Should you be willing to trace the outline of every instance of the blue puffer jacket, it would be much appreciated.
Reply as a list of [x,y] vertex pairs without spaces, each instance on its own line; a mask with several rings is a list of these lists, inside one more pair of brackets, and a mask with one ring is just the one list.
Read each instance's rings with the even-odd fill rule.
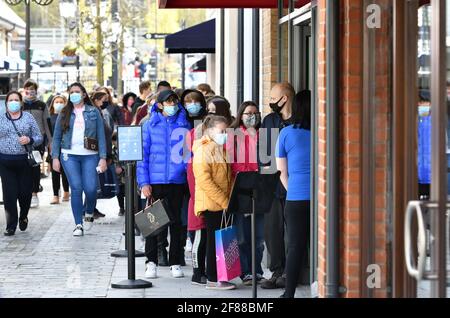
[[137,181],[140,188],[146,185],[165,184],[183,184],[187,182],[186,177],[187,158],[189,154],[183,151],[185,140],[185,136],[191,127],[187,119],[186,113],[183,107],[179,104],[179,110],[176,115],[169,117],[164,117],[161,112],[157,111],[156,103],[151,110],[151,118],[143,125],[143,161],[139,162],[137,166]]

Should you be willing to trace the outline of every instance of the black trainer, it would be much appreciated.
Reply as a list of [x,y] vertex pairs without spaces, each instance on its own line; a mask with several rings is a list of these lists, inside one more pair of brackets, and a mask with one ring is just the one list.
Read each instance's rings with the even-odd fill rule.
[[274,289],[281,288],[277,286],[277,281],[281,276],[278,274],[274,273],[271,278],[266,280],[262,281],[261,286],[261,288],[266,289]]
[[118,215],[119,216],[124,216],[125,212],[124,209],[120,209]]
[[19,228],[21,231],[25,231],[27,229],[28,223],[28,218],[23,218],[25,219],[19,219]]
[[10,229],[8,229],[4,231],[4,236],[13,236],[15,233],[15,231]]
[[193,275],[191,280],[191,284],[193,285],[206,286],[207,282],[207,277],[202,275]]

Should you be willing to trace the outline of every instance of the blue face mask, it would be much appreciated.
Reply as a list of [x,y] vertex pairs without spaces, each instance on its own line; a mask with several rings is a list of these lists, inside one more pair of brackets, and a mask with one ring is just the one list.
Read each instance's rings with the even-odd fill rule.
[[81,93],[73,93],[71,94],[70,95],[70,101],[75,105],[77,105],[81,103],[82,99],[82,97]]
[[191,116],[197,116],[200,112],[202,108],[203,107],[199,104],[201,103],[191,103],[186,105],[186,108],[188,112]]
[[169,117],[173,116],[177,113],[178,109],[178,105],[173,105],[175,106],[164,106],[164,111]]
[[55,113],[60,113],[60,112],[64,107],[64,103],[55,103],[54,106]]
[[20,111],[21,107],[21,103],[18,101],[11,101],[9,102],[8,102],[7,106],[9,111],[13,113],[15,113],[19,111]]
[[430,112],[431,107],[429,106],[419,106],[418,109],[419,116],[428,116]]
[[225,133],[221,133],[223,134],[218,134],[214,135],[213,139],[218,145],[222,145],[226,144],[228,135]]

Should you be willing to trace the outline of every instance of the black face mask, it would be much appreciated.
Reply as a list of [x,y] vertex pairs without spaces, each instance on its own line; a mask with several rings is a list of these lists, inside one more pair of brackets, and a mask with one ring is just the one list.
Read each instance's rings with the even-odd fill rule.
[[276,103],[270,103],[269,105],[273,112],[278,113],[280,113],[282,109],[286,104],[286,101],[282,106],[278,105],[279,103],[283,98],[282,96]]
[[109,103],[106,101],[104,101],[101,106],[101,109],[106,109],[108,107]]

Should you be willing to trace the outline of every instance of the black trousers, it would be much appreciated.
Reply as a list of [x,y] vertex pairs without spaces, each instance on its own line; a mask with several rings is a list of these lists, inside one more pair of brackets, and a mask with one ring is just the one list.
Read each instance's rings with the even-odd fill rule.
[[222,211],[215,212],[207,211],[203,214],[206,224],[207,237],[206,242],[206,273],[208,281],[213,282],[217,282],[217,277],[216,254],[215,231],[220,229],[221,225],[222,217]]
[[308,240],[310,233],[310,200],[306,201],[286,201],[285,211],[285,215],[287,227],[288,243],[288,249],[286,265],[286,285],[285,296],[293,298],[294,297],[296,288],[306,253]]
[[51,175],[52,173],[52,182],[53,192],[54,196],[59,196],[59,191],[61,187],[61,178],[64,192],[69,192],[69,184],[65,173],[62,167],[61,168],[61,173],[52,170]]
[[265,214],[264,219],[264,224],[265,240],[270,259],[269,269],[278,277],[284,273],[286,260],[285,249],[285,219],[284,215],[285,201],[284,199],[275,198],[270,209],[269,213]]
[[31,202],[32,192],[32,181],[30,177],[32,170],[26,159],[20,159],[16,160],[0,160],[0,172],[2,184],[4,206],[6,215],[7,229],[15,231],[18,223],[18,216],[17,201],[19,202],[20,210],[20,219],[25,219],[28,215]]
[[116,196],[117,197],[119,206],[121,210],[125,210],[125,184],[121,183],[120,182],[119,191]]
[[[172,222],[169,227],[171,241],[169,247],[169,266],[181,264],[181,257],[185,257],[180,252],[179,245],[180,247],[181,229],[182,228],[181,221],[181,209],[183,197],[183,193],[184,185],[172,184],[165,184],[163,185],[152,185],[152,195],[155,200],[162,199],[166,200],[168,211],[173,217]],[[155,236],[150,236],[146,238],[145,250],[145,254],[147,258],[147,261],[158,264],[158,238]]]
[[206,276],[205,268],[207,240],[207,229],[200,229],[195,231],[194,232],[194,238],[192,246],[192,252],[193,272],[194,276],[199,277]]
[[[38,193],[39,191],[40,182],[41,178],[41,167],[39,166],[32,168],[31,176],[32,180],[32,193]],[[44,135],[44,143],[34,148],[34,149],[39,151],[42,157],[44,157],[43,156],[45,152],[45,145],[44,145],[46,137]]]

